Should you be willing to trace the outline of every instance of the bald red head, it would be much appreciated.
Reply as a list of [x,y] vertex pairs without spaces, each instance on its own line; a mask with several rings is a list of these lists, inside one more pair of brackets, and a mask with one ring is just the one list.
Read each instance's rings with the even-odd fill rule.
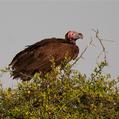
[[75,31],[70,31],[66,33],[65,38],[67,40],[70,42],[74,43],[77,39],[83,39],[83,34]]

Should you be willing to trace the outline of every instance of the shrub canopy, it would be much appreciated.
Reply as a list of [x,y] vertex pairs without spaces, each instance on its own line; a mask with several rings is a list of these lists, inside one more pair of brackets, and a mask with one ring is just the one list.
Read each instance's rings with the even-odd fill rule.
[[65,68],[62,70],[57,69],[53,67],[53,70],[43,78],[40,78],[40,74],[35,74],[32,80],[28,82],[19,82],[17,88],[13,89],[9,88],[5,89],[3,89],[1,84],[0,91],[0,118],[3,119],[119,119],[119,87],[118,89],[119,78],[115,79],[111,79],[111,75],[109,74],[104,74],[103,72],[103,68],[108,65],[107,64],[106,62],[100,62],[102,63],[98,64],[90,76],[91,77],[88,77],[84,74],[79,73],[79,71],[73,70],[72,69],[68,63]]

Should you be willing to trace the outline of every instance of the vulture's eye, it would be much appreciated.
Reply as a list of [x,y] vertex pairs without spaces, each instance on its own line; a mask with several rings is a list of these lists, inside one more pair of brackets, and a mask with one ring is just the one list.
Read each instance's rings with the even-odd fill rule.
[[71,35],[73,36],[75,34],[72,33]]
[[71,33],[71,36],[74,36],[74,33]]

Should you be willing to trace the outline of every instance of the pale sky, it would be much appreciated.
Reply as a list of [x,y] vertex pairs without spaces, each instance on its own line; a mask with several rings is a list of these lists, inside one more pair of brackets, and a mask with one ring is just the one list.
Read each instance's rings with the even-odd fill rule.
[[[119,2],[115,0],[102,0],[104,1],[98,0],[60,0],[41,0],[43,1],[37,0],[8,0],[1,0],[0,3],[0,68],[7,66],[11,61],[15,54],[24,49],[26,45],[32,44],[45,38],[56,37],[63,38],[65,33],[70,30],[75,30],[84,33],[84,40],[78,41],[77,44],[80,49],[80,53],[84,49],[90,40],[93,35],[92,29],[97,29],[101,32],[104,39],[109,40],[113,40],[115,43],[108,42],[104,42],[106,48],[108,52],[108,59],[109,65],[106,71],[107,73],[111,73],[114,77],[119,75],[119,58],[118,54],[119,50],[119,37],[118,39],[119,31]],[[86,59],[81,59],[74,68],[78,69],[79,71],[88,75],[90,74],[95,65],[97,56],[100,52],[99,44],[97,44],[96,48],[90,47],[83,57]],[[8,75],[4,75],[4,76],[0,78],[4,87],[13,86],[14,82]]]

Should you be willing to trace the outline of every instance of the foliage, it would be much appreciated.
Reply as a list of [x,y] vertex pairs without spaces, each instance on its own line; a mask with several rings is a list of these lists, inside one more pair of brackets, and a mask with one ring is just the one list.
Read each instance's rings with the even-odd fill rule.
[[119,78],[115,79],[111,79],[111,75],[109,74],[104,74],[103,72],[103,68],[108,64],[104,61],[97,65],[93,72],[89,78],[84,74],[82,74],[75,70],[72,70],[70,64],[67,64],[65,68],[62,70],[57,69],[53,67],[53,70],[43,78],[40,78],[40,74],[35,74],[32,80],[28,82],[19,82],[17,88],[13,89],[9,88],[5,89],[3,89],[1,85],[0,90],[0,118],[3,119],[119,119],[119,87],[118,89]]

